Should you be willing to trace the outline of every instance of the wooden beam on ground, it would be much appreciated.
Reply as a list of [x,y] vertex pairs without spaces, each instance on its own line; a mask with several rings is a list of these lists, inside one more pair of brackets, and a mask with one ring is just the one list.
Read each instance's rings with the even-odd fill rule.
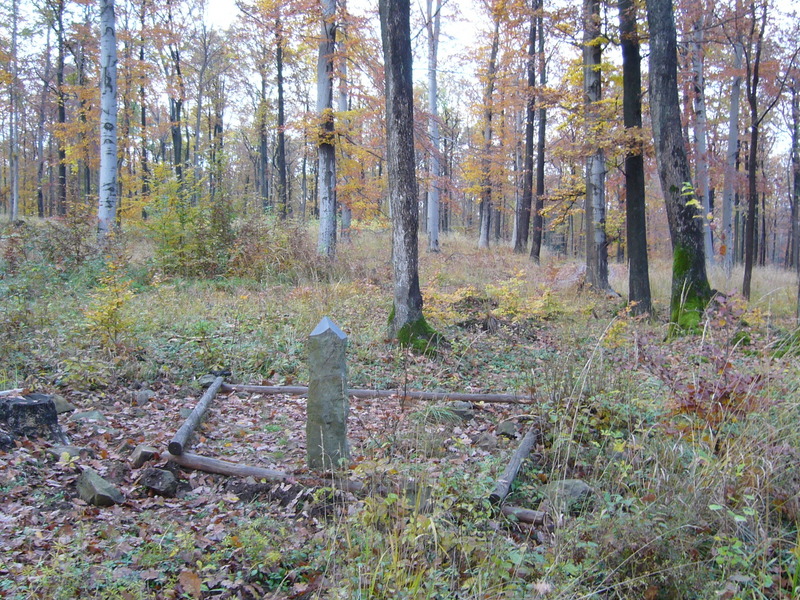
[[175,435],[169,444],[168,449],[171,454],[178,456],[182,454],[189,439],[196,429],[202,420],[211,402],[223,384],[223,377],[219,376],[206,391],[198,402],[190,415]]
[[286,481],[292,479],[289,475],[280,471],[236,463],[189,453],[185,453],[178,455],[170,455],[168,460],[187,468],[230,476],[247,477],[252,477],[259,480],[264,479],[271,481]]
[[495,505],[499,504],[508,496],[512,484],[518,473],[523,461],[529,455],[537,440],[538,436],[538,428],[532,427],[523,438],[502,475],[497,481],[494,490],[489,497],[490,502]]
[[[383,398],[395,396],[418,400],[431,401],[454,401],[519,404],[534,404],[531,398],[525,399],[517,395],[444,392],[435,392],[387,390],[348,389],[347,394],[352,397],[361,398]],[[303,386],[265,386],[230,384],[224,383],[221,389],[225,391],[266,394],[307,395],[309,387]]]

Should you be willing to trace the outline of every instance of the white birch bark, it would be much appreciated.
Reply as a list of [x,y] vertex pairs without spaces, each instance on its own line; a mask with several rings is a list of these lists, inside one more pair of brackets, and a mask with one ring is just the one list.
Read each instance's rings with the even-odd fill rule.
[[317,112],[320,120],[318,150],[318,179],[319,215],[318,254],[331,258],[335,257],[336,241],[335,157],[332,105],[333,99],[333,55],[335,48],[335,29],[334,20],[336,8],[336,0],[321,0],[322,10],[322,24],[321,28],[322,38],[320,42],[317,67]]
[[115,221],[118,197],[117,164],[117,59],[115,25],[115,11],[114,0],[100,0],[101,52],[101,117],[99,191],[98,226],[98,234],[101,239],[105,239],[113,228]]
[[713,231],[710,225],[712,221],[709,217],[712,213],[710,202],[710,188],[707,141],[707,119],[705,97],[704,64],[704,18],[702,14],[693,24],[692,65],[694,80],[694,96],[693,101],[694,117],[694,132],[696,147],[696,187],[695,194],[703,207],[704,243],[705,257],[710,266],[714,264],[713,239]]
[[731,87],[730,102],[729,129],[723,185],[722,210],[723,209],[721,238],[724,268],[727,278],[731,276],[734,258],[733,245],[734,240],[733,223],[733,216],[736,175],[736,158],[738,150],[739,130],[739,115],[742,77],[741,72],[743,64],[743,50],[741,42],[737,41],[733,43],[734,51],[734,74]]
[[438,81],[437,77],[438,59],[438,48],[440,29],[441,0],[436,0],[435,9],[432,0],[427,0],[428,65],[429,103],[429,134],[431,139],[430,176],[428,195],[428,251],[433,252],[439,252],[439,215],[440,193],[439,187],[440,167],[440,140],[438,116]]

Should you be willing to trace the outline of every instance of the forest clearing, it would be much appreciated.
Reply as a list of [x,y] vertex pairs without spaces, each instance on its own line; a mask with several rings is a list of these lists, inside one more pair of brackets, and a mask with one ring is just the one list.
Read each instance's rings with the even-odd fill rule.
[[0,573],[0,596],[11,598],[194,599],[671,599],[800,599],[800,137],[800,20],[790,5],[770,0],[569,2],[542,0],[425,1],[267,0],[232,2],[223,29],[204,0],[6,0],[0,4],[0,113]]
[[[8,598],[150,598],[155,597],[334,598],[590,598],[793,598],[798,585],[798,371],[793,274],[757,269],[753,303],[731,295],[708,310],[701,333],[667,339],[668,266],[656,264],[653,274],[655,321],[631,315],[623,302],[588,290],[578,265],[549,259],[539,267],[508,249],[478,251],[472,241],[447,236],[441,254],[421,253],[421,275],[429,320],[448,342],[428,356],[391,343],[386,334],[391,294],[388,234],[364,232],[342,247],[342,261],[315,269],[312,243],[283,248],[285,263],[297,269],[260,280],[243,277],[207,279],[163,278],[143,266],[147,244],[133,240],[119,247],[113,262],[99,257],[67,272],[29,249],[24,269],[3,277],[2,389],[19,386],[61,397],[74,408],[58,418],[77,453],[55,456],[48,441],[20,439],[15,449],[1,453],[0,586]],[[198,379],[211,372],[228,372],[227,381],[252,384],[303,385],[309,380],[304,345],[313,326],[327,314],[348,333],[348,382],[358,388],[515,394],[531,404],[472,404],[465,419],[449,402],[426,402],[403,398],[352,398],[348,426],[353,462],[337,477],[362,484],[362,491],[343,491],[305,468],[305,398],[297,396],[219,392],[192,444],[191,452],[292,474],[289,483],[230,477],[170,466],[167,444],[201,394]],[[503,516],[487,499],[522,437],[532,427],[540,434],[505,503],[548,513],[544,523],[528,524]],[[95,507],[78,497],[76,479],[89,467],[117,486],[125,500],[111,507]],[[563,480],[582,480],[592,491],[578,507],[551,506],[546,485]],[[152,468],[174,471],[178,486],[166,496],[155,494],[141,479]],[[140,443],[157,449],[152,459],[134,468],[130,457]],[[625,268],[612,268],[612,285],[625,294]],[[725,289],[722,270],[713,284]]]

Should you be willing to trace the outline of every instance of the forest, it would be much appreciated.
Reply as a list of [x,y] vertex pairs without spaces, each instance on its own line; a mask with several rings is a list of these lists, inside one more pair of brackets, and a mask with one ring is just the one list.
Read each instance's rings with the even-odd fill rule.
[[[0,595],[11,598],[326,598],[791,599],[800,597],[800,328],[800,14],[783,0],[418,0],[41,0],[0,0],[0,528]],[[51,421],[35,426],[19,412],[35,410]],[[321,394],[340,404],[321,410]]]

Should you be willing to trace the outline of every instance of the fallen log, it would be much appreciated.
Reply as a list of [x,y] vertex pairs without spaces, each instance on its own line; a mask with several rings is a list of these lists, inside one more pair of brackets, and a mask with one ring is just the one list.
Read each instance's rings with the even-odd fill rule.
[[489,497],[490,502],[495,505],[499,504],[508,496],[512,484],[518,473],[523,461],[527,458],[536,442],[538,435],[538,429],[532,427],[525,435],[502,475],[497,481],[494,490]]
[[[352,397],[361,398],[383,398],[397,396],[411,399],[429,401],[456,401],[517,404],[533,404],[533,399],[524,399],[518,395],[444,392],[407,391],[399,390],[347,389],[347,394]],[[264,386],[233,384],[223,383],[221,391],[268,394],[307,395],[309,387],[303,386]]]
[[169,455],[168,460],[186,468],[224,475],[244,478],[251,477],[258,480],[277,481],[284,481],[299,484],[310,487],[325,485],[344,491],[355,493],[362,493],[368,488],[360,482],[344,479],[331,481],[327,484],[322,484],[320,479],[312,478],[305,478],[301,480],[281,471],[217,459],[191,453],[184,453],[180,455]]
[[177,456],[182,454],[189,439],[199,425],[211,402],[223,384],[224,378],[219,376],[205,392],[187,419],[177,432],[168,446],[169,453]]
[[179,455],[169,455],[169,460],[181,466],[192,469],[229,476],[246,477],[252,477],[259,480],[264,479],[271,481],[289,481],[293,479],[286,473],[276,470],[230,462],[190,453],[184,453]]
[[503,515],[514,518],[521,522],[536,525],[542,525],[547,517],[548,513],[541,511],[516,507],[508,505],[504,505],[501,509]]
[[0,397],[17,396],[21,396],[25,390],[22,388],[15,388],[17,389],[0,390]]

